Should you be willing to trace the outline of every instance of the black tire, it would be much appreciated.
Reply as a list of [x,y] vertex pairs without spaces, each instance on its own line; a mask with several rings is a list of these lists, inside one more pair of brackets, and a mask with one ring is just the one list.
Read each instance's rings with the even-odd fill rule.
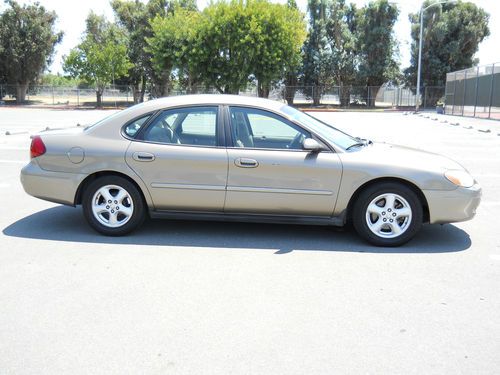
[[[354,204],[352,213],[353,225],[357,233],[368,242],[376,246],[393,247],[402,245],[412,239],[418,232],[422,226],[423,218],[423,209],[422,204],[417,194],[410,188],[404,184],[392,182],[385,182],[370,186],[361,192]],[[372,207],[369,213],[368,208],[371,203],[376,205],[375,209],[380,209],[380,213],[372,213]],[[405,216],[399,216],[403,209],[408,209],[412,210]],[[391,209],[390,200],[391,197],[395,199]],[[382,197],[383,195],[387,195],[387,199]],[[380,229],[376,230],[380,224]]]
[[[82,202],[84,217],[93,229],[102,234],[109,236],[121,236],[129,233],[136,229],[143,223],[146,216],[144,200],[141,194],[135,185],[128,180],[122,177],[110,175],[98,178],[90,183],[85,189],[83,193]],[[101,192],[107,191],[112,197],[120,199],[119,193],[125,192],[126,196],[120,202],[110,199],[110,205],[106,202],[104,196]],[[98,213],[93,209],[94,199],[102,212]],[[109,219],[113,216],[115,217],[116,223]]]

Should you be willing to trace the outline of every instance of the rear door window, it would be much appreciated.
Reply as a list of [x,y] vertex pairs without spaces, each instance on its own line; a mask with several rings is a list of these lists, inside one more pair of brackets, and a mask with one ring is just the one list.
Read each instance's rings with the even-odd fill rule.
[[144,132],[142,140],[167,144],[206,146],[216,146],[217,142],[217,125],[218,107],[190,107],[188,108],[178,108],[164,111],[158,116],[153,121]]

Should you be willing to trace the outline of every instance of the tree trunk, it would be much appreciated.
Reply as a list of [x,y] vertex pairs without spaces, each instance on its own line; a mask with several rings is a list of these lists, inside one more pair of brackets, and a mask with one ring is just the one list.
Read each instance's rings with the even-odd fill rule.
[[370,108],[374,108],[375,106],[375,97],[369,97],[367,101],[367,106]]
[[168,74],[163,73],[161,76],[161,97],[164,97],[169,96],[170,88],[170,72],[168,72]]
[[29,84],[27,83],[19,83],[17,84],[16,85],[16,103],[21,103],[25,102],[26,98],[26,95]]
[[293,106],[294,104],[294,98],[296,91],[296,87],[294,86],[290,86],[286,85],[285,88],[284,97],[287,102],[288,105]]
[[270,91],[269,87],[259,87],[258,90],[258,96],[262,98],[267,98],[269,97],[269,93]]
[[264,98],[268,98],[269,96],[270,89],[270,85],[267,83],[259,80],[257,84],[258,96]]
[[96,107],[98,108],[102,108],[102,91],[100,90],[96,90],[96,101],[97,99]]
[[140,96],[140,103],[144,102],[144,98],[146,89],[146,77],[144,76],[143,75],[142,80]]
[[288,105],[293,106],[294,104],[294,100],[295,94],[297,90],[297,82],[298,84],[297,74],[294,72],[288,72],[285,80],[284,97],[284,98],[287,102]]
[[235,87],[228,85],[229,86],[225,86],[224,91],[223,93],[225,94],[238,95],[239,93],[239,88],[235,86]]
[[375,106],[376,101],[376,97],[380,88],[380,86],[368,86],[367,89],[367,106],[370,108],[374,108]]
[[350,92],[351,90],[350,86],[340,86],[340,106],[343,107],[348,107],[350,103]]
[[187,76],[187,84],[186,88],[187,94],[193,94],[194,92],[193,83],[191,77],[191,75],[188,71]]
[[138,84],[136,85],[131,85],[132,87],[132,94],[134,98],[134,104],[136,104],[140,103],[141,97],[141,91]]
[[320,104],[323,89],[321,86],[317,85],[316,85],[312,87],[312,91],[313,105],[315,106],[319,106]]
[[169,87],[169,82],[164,82],[161,87],[160,91],[161,95],[159,96],[164,97],[170,96],[169,95],[170,90]]
[[164,97],[169,95],[170,89],[170,70],[160,72],[156,73],[152,79],[151,84],[151,96],[155,98]]

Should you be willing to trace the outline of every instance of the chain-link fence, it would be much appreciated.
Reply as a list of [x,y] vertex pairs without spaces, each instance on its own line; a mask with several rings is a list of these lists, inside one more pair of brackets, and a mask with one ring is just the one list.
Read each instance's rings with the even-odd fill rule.
[[[29,86],[26,95],[26,104],[31,105],[64,106],[83,107],[88,106],[92,107],[96,105],[96,91],[92,88],[79,88],[71,87],[49,86],[45,85],[41,86]],[[103,93],[102,99],[105,106],[125,106],[133,104],[133,96],[129,86],[116,86],[111,88],[106,88]],[[0,85],[0,99],[3,98],[4,102],[15,102],[16,92],[16,85]]]
[[[279,100],[297,106],[339,107],[352,109],[361,108],[414,108],[417,100],[414,88],[385,86],[282,86],[272,89],[269,94],[270,99]],[[53,106],[92,107],[96,105],[96,91],[90,87],[86,89],[70,87],[46,86],[30,86],[26,96],[27,104],[43,106]],[[102,98],[103,106],[110,107],[121,107],[133,104],[133,95],[129,86],[114,86],[104,90]],[[444,95],[444,87],[427,87],[422,90],[421,105],[425,108],[431,108],[435,106],[437,101]],[[175,88],[168,90],[168,95],[173,96],[198,93],[217,93],[216,89],[204,87],[192,87],[189,91]],[[16,89],[15,85],[0,85],[0,98],[7,102],[15,102]],[[258,95],[256,87],[250,86],[245,90],[240,91],[239,95],[254,96]],[[145,100],[151,99],[151,95],[146,91]]]
[[446,88],[445,109],[446,113],[456,115],[495,119],[500,119],[500,63],[489,65],[479,66],[468,69],[447,74]]
[[[291,104],[299,106],[303,105],[320,106],[338,106],[344,108],[410,108],[415,107],[416,101],[416,89],[397,86],[370,86],[366,87],[360,86],[297,86],[293,87],[287,86],[271,91],[270,97],[276,99],[286,99]],[[425,108],[433,108],[440,97],[444,96],[444,87],[427,87],[422,90],[421,105]],[[293,97],[293,101],[289,99]]]

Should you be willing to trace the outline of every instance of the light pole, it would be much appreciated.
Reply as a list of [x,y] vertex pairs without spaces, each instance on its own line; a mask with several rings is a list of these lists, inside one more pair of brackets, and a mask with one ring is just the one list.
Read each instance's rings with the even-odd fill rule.
[[417,79],[416,102],[416,106],[415,111],[418,112],[420,107],[419,103],[420,93],[421,69],[422,50],[423,42],[423,18],[424,12],[428,9],[432,7],[440,4],[447,3],[456,2],[456,0],[445,0],[433,3],[423,9],[423,3],[420,9],[420,26],[419,49],[418,58]]

